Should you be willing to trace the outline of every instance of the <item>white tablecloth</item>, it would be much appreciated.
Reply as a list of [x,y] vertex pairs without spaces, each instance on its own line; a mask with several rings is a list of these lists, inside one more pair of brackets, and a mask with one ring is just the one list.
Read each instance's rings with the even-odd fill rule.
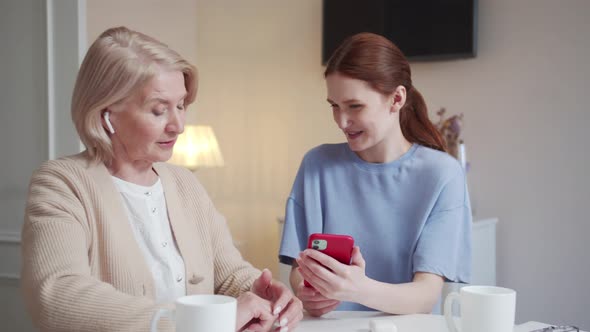
[[[336,311],[328,314],[320,318],[306,317],[302,320],[296,330],[298,332],[369,332],[369,322],[374,319],[385,320],[390,320],[396,325],[398,332],[448,332],[444,316],[438,315],[421,314],[411,315],[403,315],[395,316],[377,312],[356,312]],[[528,322],[515,326],[514,332],[529,332],[549,325],[537,322]]]

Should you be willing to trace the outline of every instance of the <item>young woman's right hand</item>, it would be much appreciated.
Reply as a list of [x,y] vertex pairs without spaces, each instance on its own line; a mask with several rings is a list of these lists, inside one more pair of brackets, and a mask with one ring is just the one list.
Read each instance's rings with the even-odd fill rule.
[[245,330],[252,331],[270,331],[272,328],[277,316],[272,314],[271,303],[251,292],[246,292],[237,297],[237,308],[236,331],[241,331]]
[[323,315],[334,310],[340,303],[340,301],[331,299],[325,297],[313,288],[305,286],[302,280],[297,288],[296,292],[298,298],[302,301],[304,309],[311,315],[315,317],[318,317]]

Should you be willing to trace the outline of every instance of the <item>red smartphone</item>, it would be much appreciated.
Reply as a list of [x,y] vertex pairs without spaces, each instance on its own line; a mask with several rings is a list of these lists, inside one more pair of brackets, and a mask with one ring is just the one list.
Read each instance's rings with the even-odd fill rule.
[[[352,251],[354,244],[354,240],[351,236],[347,235],[332,234],[314,233],[309,236],[308,243],[308,248],[320,251],[346,265],[350,265]],[[308,287],[312,287],[308,282],[304,280],[304,285]]]

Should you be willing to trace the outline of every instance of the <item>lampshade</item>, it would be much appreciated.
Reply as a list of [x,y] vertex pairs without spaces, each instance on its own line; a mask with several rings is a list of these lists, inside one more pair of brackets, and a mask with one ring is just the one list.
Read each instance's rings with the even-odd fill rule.
[[223,166],[224,162],[214,132],[210,126],[197,126],[187,125],[184,129],[184,133],[179,136],[174,147],[174,152],[170,162],[174,164],[186,167],[192,170],[203,167],[214,167]]

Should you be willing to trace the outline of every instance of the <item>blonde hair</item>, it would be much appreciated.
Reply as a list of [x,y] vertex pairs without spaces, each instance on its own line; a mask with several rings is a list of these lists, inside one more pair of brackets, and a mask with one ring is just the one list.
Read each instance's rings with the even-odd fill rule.
[[197,86],[197,69],[165,44],[151,37],[124,27],[116,27],[104,31],[93,43],[88,50],[79,70],[73,92],[71,107],[71,116],[77,131],[92,158],[96,162],[110,163],[113,157],[113,150],[111,140],[102,125],[102,112],[107,108],[123,101],[137,92],[157,74],[161,69],[179,71],[183,73],[187,94],[184,101],[186,106],[190,105],[196,98]]

